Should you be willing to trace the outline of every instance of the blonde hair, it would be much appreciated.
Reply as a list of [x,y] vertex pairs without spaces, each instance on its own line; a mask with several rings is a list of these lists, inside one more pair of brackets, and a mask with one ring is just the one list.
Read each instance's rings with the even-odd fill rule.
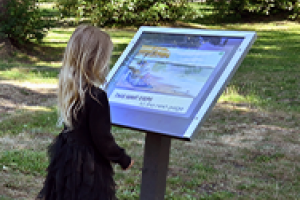
[[108,34],[95,27],[86,25],[81,25],[75,30],[70,39],[65,50],[61,70],[59,76],[58,101],[59,115],[59,125],[63,122],[71,129],[74,127],[74,120],[77,120],[77,116],[85,102],[85,95],[88,90],[90,92],[92,85],[99,86],[105,82],[105,78],[109,70],[109,62],[113,47],[112,42]]

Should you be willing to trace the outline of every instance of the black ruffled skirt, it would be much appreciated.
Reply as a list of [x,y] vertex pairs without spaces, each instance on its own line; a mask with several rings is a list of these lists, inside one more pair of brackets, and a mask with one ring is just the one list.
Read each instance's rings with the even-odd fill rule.
[[68,137],[67,133],[62,132],[59,136],[58,135],[49,147],[48,151],[50,159],[50,163],[47,169],[48,173],[43,188],[36,199],[53,200],[116,200],[115,193],[115,183],[113,179],[113,170],[110,162],[106,162],[102,163],[95,155],[94,148],[91,146],[87,146],[79,145]]

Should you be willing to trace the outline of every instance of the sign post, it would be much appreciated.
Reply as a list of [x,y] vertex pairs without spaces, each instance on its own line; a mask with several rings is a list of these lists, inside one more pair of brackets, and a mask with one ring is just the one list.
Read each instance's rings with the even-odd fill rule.
[[144,160],[142,174],[142,182],[141,189],[140,200],[163,200],[165,195],[166,187],[166,183],[167,173],[169,161],[169,157],[171,142],[171,138],[157,134],[147,133],[146,135],[144,156]]

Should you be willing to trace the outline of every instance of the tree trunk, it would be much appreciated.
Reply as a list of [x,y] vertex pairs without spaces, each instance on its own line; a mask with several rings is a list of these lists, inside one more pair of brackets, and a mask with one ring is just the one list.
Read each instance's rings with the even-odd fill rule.
[[7,14],[6,14],[7,12],[7,8],[6,10],[7,3],[10,1],[8,0],[0,0],[0,21],[4,22],[2,21],[6,20]]
[[[0,59],[3,59],[7,58],[12,55],[13,47],[9,39],[5,37],[4,33],[0,32]],[[7,16],[6,11],[7,13],[6,6],[9,0],[0,0],[0,11],[1,15],[0,16],[0,21],[5,21]]]

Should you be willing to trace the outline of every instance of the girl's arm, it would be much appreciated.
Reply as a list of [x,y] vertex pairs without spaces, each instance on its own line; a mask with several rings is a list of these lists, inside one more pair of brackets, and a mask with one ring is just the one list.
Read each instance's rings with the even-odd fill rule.
[[95,96],[99,102],[90,97],[89,108],[89,127],[91,132],[92,138],[96,147],[100,154],[101,154],[106,158],[111,161],[119,164],[124,169],[128,169],[132,162],[130,157],[125,153],[125,150],[117,145],[111,132],[111,126],[110,113],[109,104],[106,93],[98,88]]

